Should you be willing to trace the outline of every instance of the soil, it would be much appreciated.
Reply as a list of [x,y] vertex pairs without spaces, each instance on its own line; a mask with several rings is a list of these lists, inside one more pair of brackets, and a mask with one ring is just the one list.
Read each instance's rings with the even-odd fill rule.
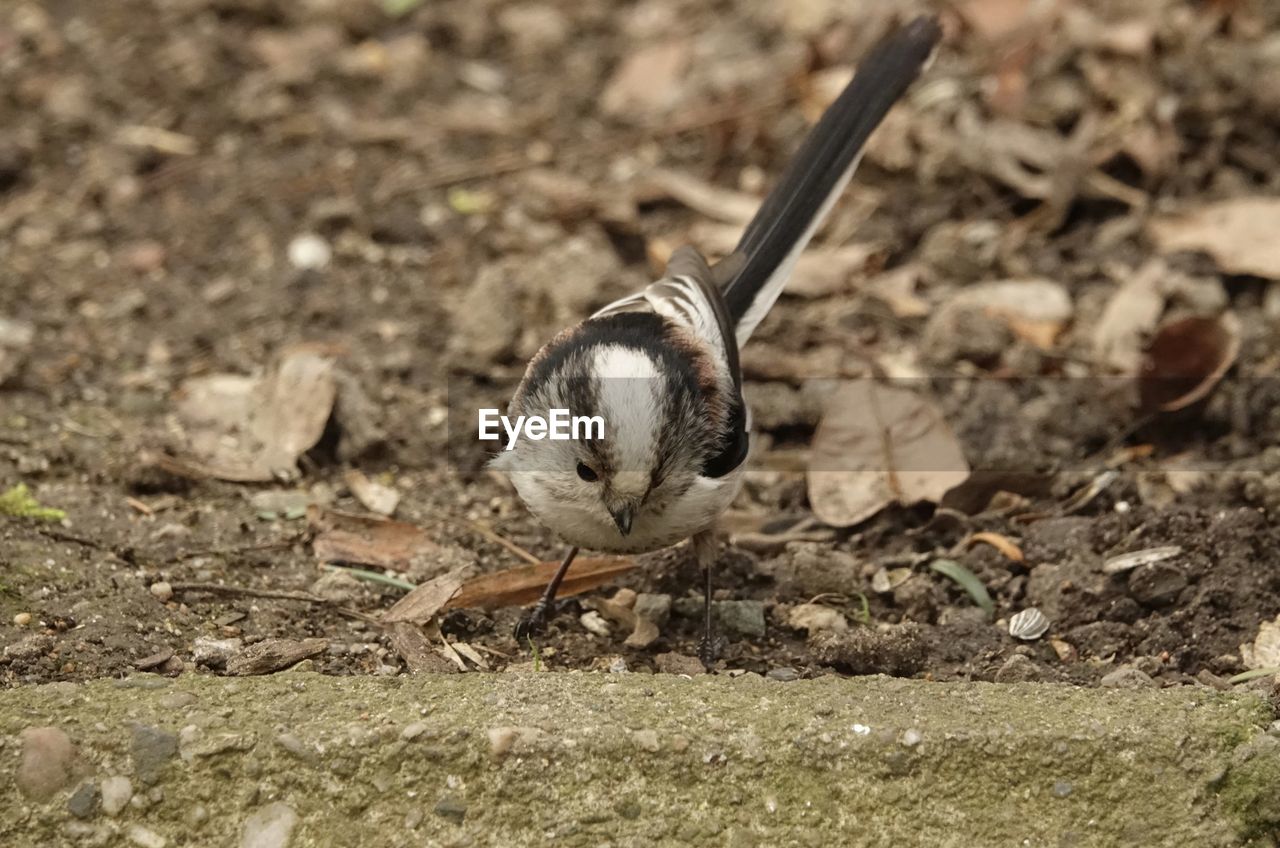
[[[35,326],[21,369],[0,386],[0,490],[25,482],[42,504],[67,512],[62,523],[0,515],[0,680],[9,685],[127,675],[140,667],[171,674],[222,673],[192,654],[197,639],[325,638],[328,648],[309,662],[332,675],[400,673],[405,666],[374,617],[402,593],[377,582],[342,587],[341,603],[310,603],[234,592],[308,591],[324,575],[297,514],[263,506],[278,487],[181,478],[154,466],[155,450],[181,441],[172,399],[184,379],[212,373],[254,373],[294,342],[328,342],[371,402],[385,439],[341,461],[324,449],[305,456],[295,488],[344,510],[361,511],[343,477],[352,465],[401,492],[397,518],[426,528],[444,551],[437,570],[462,563],[490,572],[520,564],[510,550],[474,530],[474,521],[545,560],[560,550],[457,430],[477,406],[502,406],[539,343],[590,310],[649,281],[663,248],[707,232],[705,217],[636,182],[657,165],[730,189],[756,192],[799,142],[816,78],[858,55],[889,20],[877,4],[780,3],[432,1],[395,17],[375,3],[214,0],[87,2],[5,3],[0,22],[0,316]],[[784,297],[743,356],[759,428],[750,480],[730,515],[717,599],[761,602],[768,618],[765,636],[728,635],[722,668],[819,674],[874,670],[937,679],[1097,681],[1120,666],[1134,666],[1161,684],[1216,685],[1245,668],[1239,649],[1280,613],[1280,479],[1275,282],[1221,270],[1206,256],[1168,256],[1169,311],[1231,311],[1241,323],[1238,364],[1210,398],[1181,412],[1144,420],[1132,406],[1132,384],[1091,359],[1090,337],[1107,298],[1154,253],[1143,226],[1151,215],[1226,197],[1280,193],[1280,60],[1274,46],[1280,7],[1267,2],[1143,3],[1070,4],[1072,21],[1002,29],[989,20],[948,18],[949,42],[925,86],[883,130],[822,242],[876,243],[875,259],[833,292]],[[874,373],[932,374],[930,389],[975,466],[1001,473],[953,503],[890,507],[850,529],[815,526],[797,464],[818,422],[809,381]],[[700,577],[684,548],[652,554],[616,585],[565,602],[538,646],[550,669],[669,667],[660,655],[695,653]],[[968,283],[1032,276],[1052,279],[1070,294],[1075,316],[1048,346],[1038,345],[988,315],[950,329],[930,319]],[[637,650],[581,626],[584,605],[621,587],[674,596],[675,612],[653,645]],[[920,653],[867,667],[788,626],[791,607],[817,599],[890,642],[908,638]],[[446,613],[443,634],[477,647],[495,669],[531,661],[511,635],[519,608]],[[645,86],[613,91],[618,64],[673,32],[688,35],[688,68],[671,75],[672,101],[656,104]],[[1029,128],[1085,150],[1009,178],[989,146]],[[907,315],[859,283],[902,267],[916,268],[924,311]],[[942,558],[961,562],[988,587],[994,618],[929,565]],[[1168,560],[1110,576],[1101,570],[1108,557],[1168,545],[1180,550]],[[304,233],[318,234],[334,253],[325,267],[297,268],[288,247]],[[1020,643],[1001,625],[1033,605],[1051,621],[1046,638]],[[222,583],[229,593],[151,590],[155,584]],[[907,568],[910,576],[887,592],[872,588],[878,571]],[[1021,547],[1021,562],[972,535],[996,533]],[[1012,62],[990,44],[1035,37]]]

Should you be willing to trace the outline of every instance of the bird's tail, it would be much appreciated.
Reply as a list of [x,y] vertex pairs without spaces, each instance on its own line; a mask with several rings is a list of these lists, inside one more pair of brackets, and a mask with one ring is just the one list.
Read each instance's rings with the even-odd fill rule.
[[867,139],[895,103],[927,65],[942,34],[936,19],[922,16],[883,38],[860,63],[853,79],[820,119],[748,226],[734,253],[722,264],[730,275],[723,292],[739,345],[744,343],[778,298],[798,258],[852,177]]

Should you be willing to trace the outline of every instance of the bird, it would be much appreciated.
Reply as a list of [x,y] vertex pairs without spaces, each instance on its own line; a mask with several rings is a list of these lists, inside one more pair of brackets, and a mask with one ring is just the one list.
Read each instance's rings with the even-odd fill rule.
[[718,655],[711,605],[718,543],[713,527],[740,490],[751,440],[750,413],[743,398],[740,350],[780,296],[801,254],[851,180],[869,135],[931,62],[942,35],[936,18],[924,15],[887,33],[861,60],[851,81],[816,123],[728,256],[711,265],[695,247],[686,244],[673,252],[661,278],[636,293],[613,302],[553,337],[531,358],[508,407],[510,416],[546,416],[555,409],[598,418],[604,423],[596,438],[520,438],[490,461],[490,466],[506,474],[529,511],[570,546],[540,600],[521,617],[514,634],[521,643],[545,628],[561,582],[581,548],[622,555],[649,552],[689,540],[703,576],[704,610],[698,657],[711,669]]

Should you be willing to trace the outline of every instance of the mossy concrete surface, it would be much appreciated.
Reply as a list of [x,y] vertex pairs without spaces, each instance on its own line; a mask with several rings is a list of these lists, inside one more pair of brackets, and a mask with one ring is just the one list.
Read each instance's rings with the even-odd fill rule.
[[296,672],[260,678],[154,677],[19,689],[0,693],[0,846],[114,845],[169,846],[480,846],[553,845],[1184,846],[1271,845],[1280,825],[1280,741],[1266,732],[1274,716],[1260,698],[1194,689],[1111,691],[1040,685],[944,684],[877,678],[777,682],[750,675],[740,678],[581,674],[476,674],[383,678],[339,678]]

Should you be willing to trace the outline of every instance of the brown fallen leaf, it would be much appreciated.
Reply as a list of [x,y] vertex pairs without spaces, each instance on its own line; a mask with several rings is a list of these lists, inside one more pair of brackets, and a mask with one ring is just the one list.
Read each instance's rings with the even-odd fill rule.
[[[500,607],[526,604],[540,597],[548,582],[559,566],[559,562],[544,562],[534,565],[523,565],[476,577],[466,581],[459,592],[445,605],[445,609],[462,608],[492,609]],[[565,576],[558,593],[558,597],[568,597],[592,590],[636,568],[634,560],[624,557],[577,557]]]
[[922,501],[939,502],[947,491],[966,480],[970,472],[963,450],[938,410],[930,401],[909,390],[862,380],[842,384],[831,399],[814,437],[807,475],[808,496],[815,515],[829,526],[846,527],[859,523],[892,503],[908,505]]
[[1154,218],[1149,222],[1148,231],[1160,252],[1197,251],[1209,254],[1220,269],[1228,273],[1254,275],[1271,279],[1280,279],[1280,240],[1275,236],[1280,230],[1280,197],[1242,197],[1211,203],[1180,216]]
[[1074,306],[1067,290],[1059,283],[1041,278],[1005,280],[975,284],[961,289],[936,310],[925,329],[926,336],[933,337],[952,332],[960,325],[956,319],[961,313],[974,310],[984,313],[1005,323],[1015,335],[1042,349],[1052,348],[1058,336],[1073,316]]
[[455,570],[432,579],[416,587],[383,613],[382,619],[383,623],[407,622],[421,624],[431,619],[438,612],[456,595],[463,584],[463,580],[460,570]]
[[267,639],[248,646],[227,661],[226,669],[229,674],[240,676],[267,674],[281,670],[325,651],[328,646],[328,640],[321,638],[310,638],[302,640],[282,639]]
[[297,476],[297,460],[320,441],[332,412],[337,394],[334,351],[318,345],[302,345],[287,349],[262,377],[222,374],[197,377],[185,381],[177,392],[177,412],[186,436],[189,456],[179,457],[180,462],[221,479],[237,482],[265,482]]
[[1188,317],[1172,321],[1162,326],[1147,348],[1138,377],[1138,385],[1141,405],[1144,411],[1172,412],[1185,408],[1207,396],[1235,362],[1240,348],[1239,323],[1230,312],[1218,317]]
[[399,503],[400,495],[397,490],[373,481],[360,471],[351,468],[344,475],[344,480],[354,496],[370,511],[388,517],[394,513]]
[[693,55],[692,44],[686,39],[665,39],[639,48],[621,62],[606,85],[600,99],[600,107],[604,113],[617,117],[639,120],[666,112],[678,103],[684,91],[682,81]]
[[1161,259],[1151,259],[1136,270],[1131,272],[1112,295],[1094,329],[1092,343],[1094,356],[1100,364],[1125,374],[1136,373],[1141,362],[1144,340],[1157,326],[1166,302],[1162,281],[1169,268]]
[[362,564],[397,570],[407,570],[418,558],[438,553],[440,548],[422,529],[410,523],[328,509],[313,504],[308,507],[307,517],[310,530],[315,534],[312,542],[313,550],[317,558],[325,562]]

